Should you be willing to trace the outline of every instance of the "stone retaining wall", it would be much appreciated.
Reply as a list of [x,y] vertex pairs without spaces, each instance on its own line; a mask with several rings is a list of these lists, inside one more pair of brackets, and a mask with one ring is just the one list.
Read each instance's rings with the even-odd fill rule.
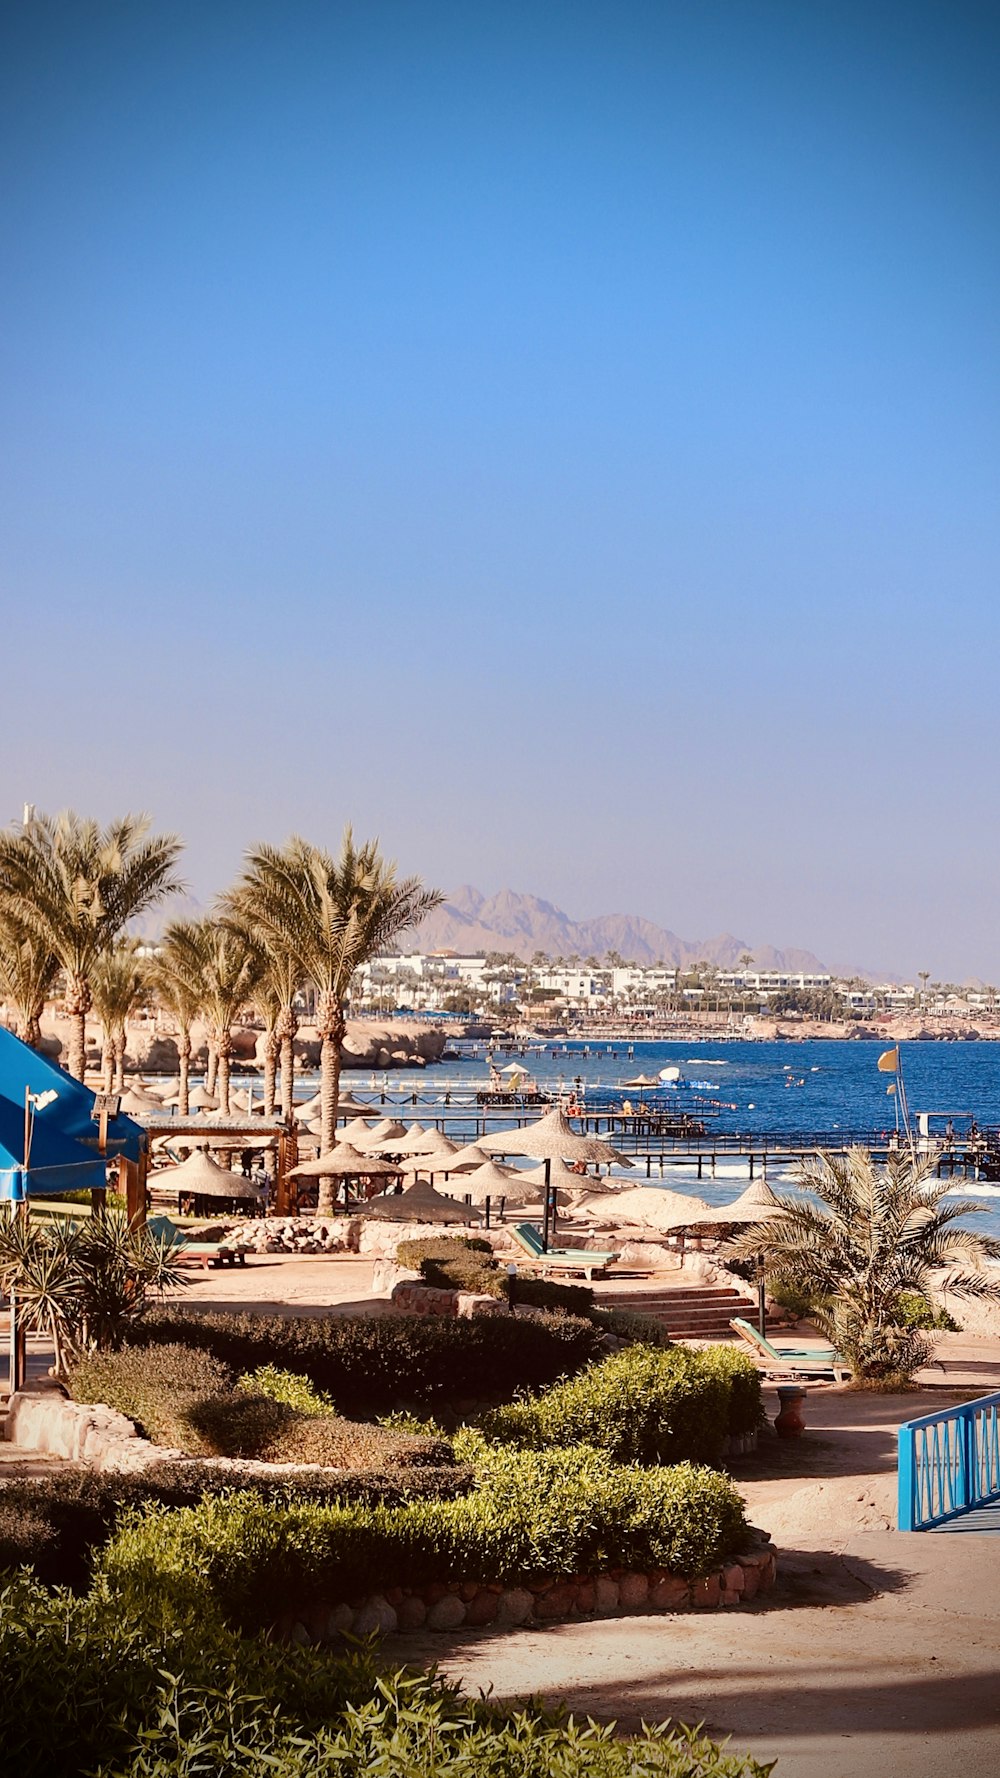
[[432,1631],[447,1632],[469,1627],[512,1629],[580,1618],[669,1613],[739,1606],[772,1589],[776,1580],[777,1558],[762,1532],[755,1547],[737,1555],[704,1578],[692,1581],[658,1568],[647,1573],[615,1569],[598,1575],[528,1581],[506,1587],[496,1583],[436,1583],[417,1588],[394,1588],[348,1603],[318,1604],[303,1612],[286,1611],[274,1627],[279,1638],[304,1643],[331,1643],[343,1637]]

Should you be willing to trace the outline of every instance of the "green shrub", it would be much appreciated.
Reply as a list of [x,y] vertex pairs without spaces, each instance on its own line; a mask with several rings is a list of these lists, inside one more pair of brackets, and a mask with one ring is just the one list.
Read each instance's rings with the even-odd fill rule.
[[[45,1582],[83,1590],[89,1582],[93,1553],[102,1548],[129,1510],[153,1504],[175,1508],[195,1506],[203,1499],[232,1492],[234,1475],[197,1461],[163,1463],[137,1476],[67,1472],[26,1480],[0,1482],[0,1572],[28,1565]],[[451,1498],[468,1491],[473,1482],[469,1468],[457,1465],[449,1451],[449,1463],[438,1467],[415,1465],[311,1474],[238,1477],[240,1488],[280,1507],[297,1500],[396,1506],[415,1498]]]
[[173,1310],[146,1316],[136,1337],[146,1345],[182,1345],[205,1349],[237,1374],[268,1363],[303,1376],[332,1398],[340,1414],[374,1417],[397,1410],[438,1411],[454,1402],[510,1400],[519,1388],[540,1388],[576,1371],[600,1353],[602,1335],[592,1324],[569,1316],[492,1317],[475,1320],[412,1317],[284,1317],[249,1314],[199,1314]]
[[569,1284],[549,1279],[527,1276],[519,1272],[514,1285],[514,1299],[517,1304],[583,1318],[591,1318],[594,1314],[594,1294],[592,1288],[585,1284]]
[[681,1346],[665,1351],[634,1344],[537,1396],[497,1408],[483,1417],[483,1430],[489,1441],[535,1449],[583,1443],[600,1447],[621,1462],[659,1464],[683,1461],[718,1462],[729,1427],[730,1383],[725,1373],[704,1361],[704,1355]]
[[919,1291],[904,1291],[899,1294],[893,1308],[893,1319],[898,1326],[931,1331],[961,1331],[960,1326],[946,1309],[937,1305]]
[[699,1352],[698,1356],[702,1366],[727,1381],[729,1392],[727,1431],[729,1435],[740,1438],[758,1431],[766,1421],[762,1392],[762,1378],[752,1355],[732,1346],[721,1344],[706,1347]]
[[230,1391],[232,1379],[227,1363],[206,1350],[175,1342],[152,1348],[130,1346],[121,1351],[87,1355],[75,1364],[69,1377],[72,1394],[79,1402],[104,1403],[129,1417],[153,1442],[198,1453],[212,1453],[211,1445],[191,1443],[190,1411],[197,1403]]
[[[423,1280],[432,1287],[491,1295],[497,1298],[507,1297],[509,1287],[506,1269],[499,1266],[488,1243],[473,1237],[435,1237],[399,1242],[396,1255],[400,1264],[419,1271]],[[590,1318],[594,1299],[590,1286],[567,1284],[519,1273],[514,1284],[515,1301],[522,1305],[585,1318]]]
[[586,1447],[537,1453],[487,1447],[475,1434],[465,1434],[464,1451],[472,1461],[477,1484],[471,1493],[453,1500],[416,1500],[398,1508],[292,1503],[280,1511],[248,1492],[207,1500],[195,1508],[172,1512],[154,1509],[125,1523],[101,1557],[101,1572],[111,1586],[144,1609],[220,1609],[243,1629],[265,1629],[275,1618],[275,1601],[295,1601],[296,1607],[354,1598],[390,1586],[454,1580],[503,1581],[607,1569],[664,1567],[686,1574],[702,1574],[737,1548],[746,1530],[741,1500],[726,1477],[686,1464],[667,1469],[615,1465],[605,1453]]
[[238,1387],[254,1395],[267,1396],[307,1414],[336,1414],[336,1408],[329,1396],[314,1387],[307,1378],[295,1373],[282,1370],[273,1365],[263,1365],[238,1378]]
[[371,1654],[358,1651],[345,1657],[237,1637],[210,1618],[143,1621],[118,1598],[97,1591],[86,1600],[51,1593],[19,1576],[0,1595],[0,1743],[11,1778],[80,1778],[83,1773],[128,1774],[130,1778],[316,1778],[317,1774],[393,1773],[396,1778],[555,1778],[729,1778],[766,1778],[768,1768],[728,1753],[687,1729],[648,1729],[632,1740],[590,1723],[580,1725],[533,1705],[506,1708],[488,1700],[467,1698],[437,1676],[399,1672],[378,1674]]
[[601,1305],[593,1309],[593,1319],[598,1326],[608,1333],[625,1342],[649,1345],[667,1350],[673,1344],[663,1324],[654,1317],[640,1312]]

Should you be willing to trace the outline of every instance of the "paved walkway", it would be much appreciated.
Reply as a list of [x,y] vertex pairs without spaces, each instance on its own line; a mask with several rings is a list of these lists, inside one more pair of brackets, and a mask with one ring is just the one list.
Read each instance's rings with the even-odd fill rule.
[[779,1588],[763,1602],[731,1612],[593,1621],[499,1636],[488,1630],[395,1639],[387,1651],[400,1660],[435,1661],[473,1690],[490,1687],[501,1697],[539,1691],[564,1699],[575,1712],[634,1728],[644,1719],[704,1722],[709,1732],[778,1765],[776,1778],[933,1778],[947,1770],[968,1778],[993,1778],[1000,1766],[1000,1540],[988,1535],[899,1534],[895,1530],[895,1429],[901,1421],[1000,1386],[1000,1355],[989,1345],[949,1335],[945,1371],[931,1370],[929,1387],[905,1396],[874,1396],[832,1388],[810,1388],[805,1438],[787,1444],[768,1438],[758,1455],[733,1467],[753,1520],[771,1531],[780,1552]]

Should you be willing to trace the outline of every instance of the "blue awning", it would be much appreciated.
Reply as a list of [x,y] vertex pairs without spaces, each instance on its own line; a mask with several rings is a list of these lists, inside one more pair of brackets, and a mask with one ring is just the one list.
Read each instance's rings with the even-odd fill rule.
[[[64,1137],[78,1144],[94,1159],[99,1141],[98,1126],[93,1116],[95,1093],[46,1057],[23,1043],[6,1029],[0,1027],[0,1108],[11,1104],[20,1119],[22,1130],[13,1152],[17,1163],[23,1160],[23,1109],[26,1089],[36,1094],[54,1089],[58,1096],[55,1102],[37,1115],[35,1123],[36,1136],[44,1123]],[[123,1154],[132,1161],[138,1160],[146,1141],[146,1134],[141,1126],[122,1114],[108,1120],[106,1152],[109,1156]],[[0,1141],[8,1123],[0,1111]],[[66,1186],[49,1186],[50,1191],[74,1189]]]

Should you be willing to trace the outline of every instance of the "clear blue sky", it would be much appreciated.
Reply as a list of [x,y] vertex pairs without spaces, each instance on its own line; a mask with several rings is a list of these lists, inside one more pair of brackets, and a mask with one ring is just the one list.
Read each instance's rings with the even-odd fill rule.
[[335,842],[345,818],[436,884],[527,888],[583,915],[636,910],[694,939],[729,927],[751,942],[807,945],[827,960],[1000,979],[998,605],[1000,14],[987,4],[724,0],[495,3],[23,0],[0,17],[0,331],[4,711],[0,819],[30,800],[102,815],[140,806],[187,837],[190,885],[204,899],[232,875],[247,841],[299,831]]

